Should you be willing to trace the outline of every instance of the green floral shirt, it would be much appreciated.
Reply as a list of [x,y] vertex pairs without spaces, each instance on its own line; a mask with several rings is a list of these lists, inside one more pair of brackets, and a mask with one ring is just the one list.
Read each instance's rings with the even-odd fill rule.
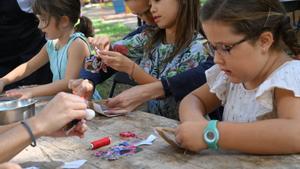
[[[187,48],[180,52],[168,62],[165,61],[168,56],[174,51],[175,46],[171,44],[158,43],[155,48],[150,51],[146,53],[145,46],[149,40],[149,34],[144,32],[134,36],[130,39],[122,40],[117,42],[113,45],[113,49],[122,53],[130,58],[134,60],[140,60],[139,64],[144,70],[146,72],[159,80],[163,77],[170,77],[174,76],[179,73],[181,73],[193,68],[197,67],[199,63],[203,62],[207,59],[208,55],[205,51],[203,44],[207,42],[201,34],[194,34],[193,40]],[[173,97],[169,97],[162,100],[153,100],[149,101],[148,107],[148,111],[156,114],[171,118],[178,119],[178,113],[177,108],[178,106]]]

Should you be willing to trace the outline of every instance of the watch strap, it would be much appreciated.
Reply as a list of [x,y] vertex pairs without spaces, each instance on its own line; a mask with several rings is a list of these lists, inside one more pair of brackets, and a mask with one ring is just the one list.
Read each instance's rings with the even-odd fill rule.
[[[208,122],[208,124],[204,130],[204,140],[208,146],[209,149],[217,150],[218,149],[219,133],[218,129],[217,128],[217,122],[219,121],[215,120],[212,120]],[[213,138],[209,138],[209,134],[213,134]]]

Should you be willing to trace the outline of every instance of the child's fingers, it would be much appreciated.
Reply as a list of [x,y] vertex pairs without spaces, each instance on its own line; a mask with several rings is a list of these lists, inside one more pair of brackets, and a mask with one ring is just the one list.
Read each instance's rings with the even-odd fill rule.
[[71,89],[73,89],[73,86],[74,80],[69,80],[68,84],[68,88]]
[[106,103],[106,106],[111,108],[115,107],[121,103],[121,101],[118,97],[117,95],[116,97],[108,99]]
[[99,57],[100,57],[102,62],[107,65],[110,66],[116,61],[116,58],[106,55],[99,55]]
[[110,43],[107,43],[104,48],[105,51],[109,51],[110,49]]
[[100,49],[100,50],[107,51],[109,50],[109,45],[110,45],[109,41],[104,41],[106,40],[99,42],[100,46],[99,45]]
[[112,115],[120,115],[127,114],[129,111],[126,109],[110,109],[106,111],[107,114]]
[[88,94],[88,89],[85,87],[79,87],[78,91],[77,89],[77,94],[78,96],[86,98],[86,95],[88,95],[87,92]]
[[175,140],[178,145],[183,148],[184,148],[184,145],[182,144],[182,140],[180,135],[176,133]]
[[6,93],[6,96],[11,97],[22,97],[23,94],[17,90],[15,89],[7,91],[6,91],[5,95]]
[[100,51],[100,53],[99,51],[100,55],[106,55],[112,57],[117,57],[121,54],[119,52],[109,51]]
[[84,80],[82,79],[77,79],[75,80],[69,80],[68,87],[73,90],[77,88],[77,87],[81,85]]
[[107,37],[96,37],[94,38],[90,38],[88,39],[90,44],[95,47],[99,48],[101,50],[109,50],[110,43],[110,39]]

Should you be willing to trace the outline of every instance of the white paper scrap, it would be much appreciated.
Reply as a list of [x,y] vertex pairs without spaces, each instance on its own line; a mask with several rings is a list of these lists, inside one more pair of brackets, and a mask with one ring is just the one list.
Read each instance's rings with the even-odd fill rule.
[[67,169],[72,169],[79,168],[84,164],[85,164],[87,160],[76,160],[78,161],[66,162],[65,162],[63,166],[62,167],[62,168]]
[[154,141],[157,137],[156,136],[151,134],[151,136],[150,134],[146,140],[143,140],[135,144],[135,146],[148,145],[152,145]]

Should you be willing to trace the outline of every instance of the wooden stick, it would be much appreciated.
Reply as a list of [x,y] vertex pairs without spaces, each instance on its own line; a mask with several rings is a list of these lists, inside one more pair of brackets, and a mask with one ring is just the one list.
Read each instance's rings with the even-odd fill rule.
[[174,135],[174,139],[175,137],[175,129],[173,128],[160,127],[156,127],[155,129],[156,131],[160,136],[162,138],[169,144],[174,147],[182,149],[176,142],[175,140],[170,138],[167,134],[168,133]]

